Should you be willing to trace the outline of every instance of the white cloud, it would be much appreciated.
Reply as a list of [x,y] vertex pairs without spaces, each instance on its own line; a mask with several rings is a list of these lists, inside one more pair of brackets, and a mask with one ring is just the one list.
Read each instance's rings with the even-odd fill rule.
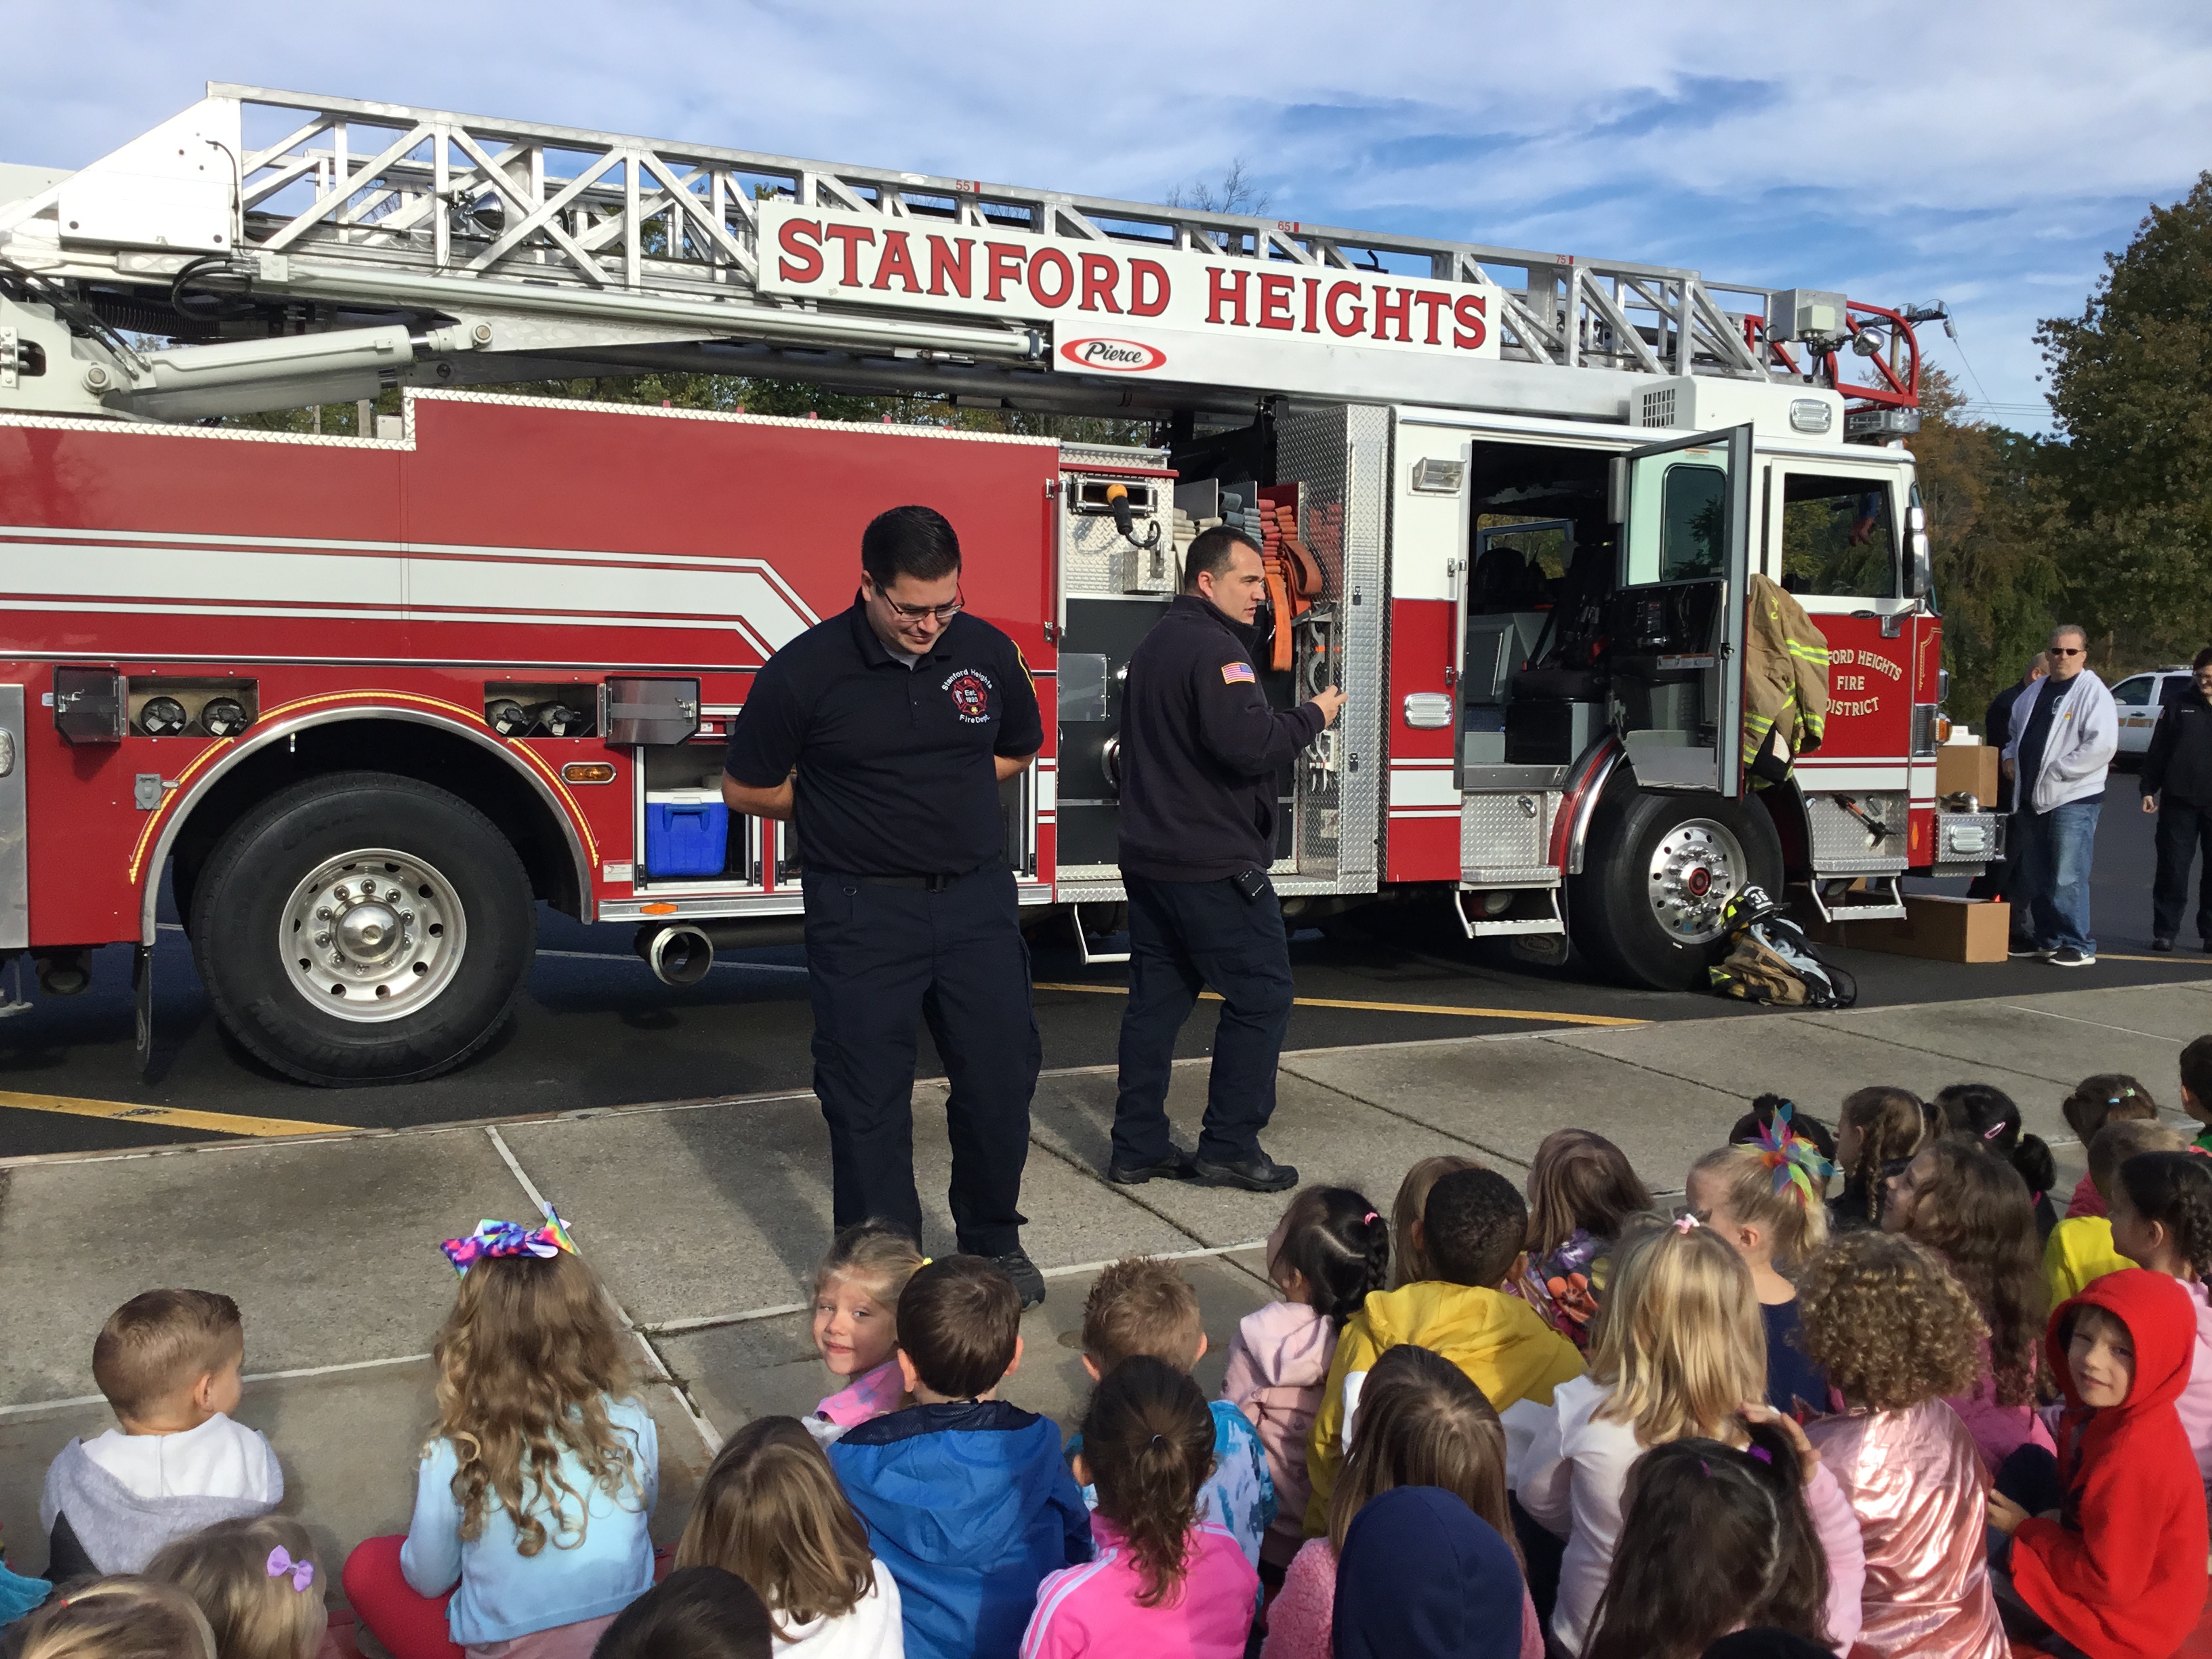
[[404,14],[302,9],[281,21],[264,7],[15,0],[9,39],[15,63],[73,65],[70,75],[17,75],[0,114],[0,160],[79,165],[192,101],[203,76],[1144,199],[1248,157],[1283,216],[1694,265],[1717,279],[1841,286],[1875,301],[1954,297],[1991,398],[2009,404],[2033,397],[2033,318],[2077,307],[2106,248],[2124,242],[2148,199],[2176,197],[2212,157],[2212,9],[2174,0],[2127,4],[1826,3],[1707,5],[1689,26],[1676,8],[1590,0],[1571,10],[1413,0],[1357,7],[1228,0],[1152,12],[1099,0],[1060,3],[793,3],[447,5]]

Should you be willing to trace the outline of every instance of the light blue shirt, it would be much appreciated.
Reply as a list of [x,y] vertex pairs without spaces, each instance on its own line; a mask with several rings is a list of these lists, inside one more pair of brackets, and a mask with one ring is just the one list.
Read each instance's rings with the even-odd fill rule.
[[580,1522],[574,1499],[562,1499],[558,1515],[546,1493],[532,1496],[532,1514],[547,1527],[548,1542],[534,1557],[520,1554],[514,1520],[495,1499],[488,1501],[482,1533],[471,1541],[460,1539],[461,1510],[452,1488],[459,1462],[452,1443],[442,1437],[433,1443],[420,1466],[415,1509],[399,1557],[403,1576],[416,1593],[434,1598],[457,1586],[447,1612],[452,1641],[462,1645],[486,1644],[617,1613],[653,1585],[653,1558],[647,1522],[657,1495],[658,1452],[656,1427],[641,1402],[605,1401],[611,1426],[632,1448],[634,1481],[613,1497],[592,1480],[574,1452],[563,1451],[560,1475],[584,1502]]
[[[1279,1514],[1279,1504],[1262,1444],[1255,1428],[1237,1406],[1218,1399],[1208,1405],[1214,1425],[1216,1461],[1213,1470],[1197,1493],[1197,1520],[1213,1523],[1231,1533],[1249,1563],[1257,1569],[1264,1535]],[[1063,1455],[1070,1462],[1083,1448],[1079,1431],[1067,1443]],[[1095,1485],[1080,1487],[1086,1507],[1095,1510],[1098,1500]]]

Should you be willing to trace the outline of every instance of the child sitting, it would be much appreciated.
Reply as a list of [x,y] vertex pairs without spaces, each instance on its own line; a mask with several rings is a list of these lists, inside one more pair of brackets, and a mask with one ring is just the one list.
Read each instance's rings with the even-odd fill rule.
[[52,1597],[8,1630],[8,1650],[12,1659],[218,1659],[208,1620],[189,1597],[173,1586],[139,1577],[110,1577],[78,1585]]
[[[1621,1533],[1623,1498],[1631,1468],[1650,1448],[1687,1437],[1748,1443],[1742,1413],[1765,1395],[1765,1332],[1747,1266],[1728,1242],[1687,1215],[1671,1224],[1650,1224],[1620,1249],[1589,1375],[1559,1385],[1553,1436],[1533,1449],[1516,1492],[1533,1521],[1566,1540],[1551,1632],[1569,1653],[1579,1653],[1587,1641]],[[1852,1529],[1839,1493],[1825,1474],[1809,1476],[1807,1498],[1830,1552],[1831,1579],[1839,1593],[1826,1621],[1844,1644],[1856,1627],[1854,1590],[1858,1574]]]
[[898,1363],[911,1406],[854,1426],[829,1449],[831,1466],[868,1530],[872,1550],[898,1583],[907,1659],[1012,1659],[1045,1575],[1092,1558],[1088,1510],[1060,1455],[1060,1432],[1051,1421],[996,1400],[995,1390],[1022,1358],[1019,1293],[1004,1271],[983,1258],[958,1255],[926,1265],[909,1279],[897,1304]]
[[1686,1180],[1686,1200],[1692,1213],[1735,1248],[1747,1266],[1765,1333],[1765,1398],[1774,1408],[1801,1421],[1828,1409],[1827,1381],[1803,1354],[1800,1343],[1796,1285],[1776,1265],[1780,1261],[1796,1272],[1826,1239],[1826,1208],[1815,1194],[1811,1175],[1802,1185],[1787,1172],[1806,1167],[1795,1159],[1810,1157],[1816,1170],[1826,1168],[1810,1141],[1793,1134],[1785,1116],[1771,1145],[1732,1146],[1709,1153],[1692,1166]]
[[1978,1143],[1951,1136],[1921,1150],[1904,1174],[1893,1179],[1882,1222],[1885,1230],[1905,1235],[1934,1251],[1972,1298],[1988,1334],[1976,1382],[1948,1401],[1971,1430],[1992,1476],[2022,1443],[2050,1446],[2049,1432],[2034,1410],[2034,1369],[2046,1308],[2028,1192],[2018,1172]]
[[414,1510],[405,1538],[370,1538],[355,1549],[343,1567],[344,1590],[363,1624],[397,1659],[442,1659],[453,1644],[515,1659],[581,1659],[620,1610],[652,1584],[653,1561],[647,1521],[657,1492],[659,1463],[656,1425],[630,1389],[623,1334],[605,1291],[550,1209],[540,1229],[490,1220],[441,1247],[462,1276],[453,1307],[434,1344],[438,1424],[419,1465]]
[[[1486,1400],[1457,1368],[1425,1348],[1401,1343],[1377,1358],[1363,1393],[1352,1446],[1330,1501],[1327,1532],[1304,1542],[1285,1576],[1282,1591],[1271,1606],[1261,1659],[1328,1659],[1340,1559],[1349,1529],[1367,1504],[1386,1492],[1405,1486],[1439,1488],[1454,1495],[1500,1534],[1519,1563],[1506,1488],[1504,1431]],[[1524,1588],[1518,1613],[1519,1659],[1542,1659],[1544,1644],[1536,1611]]]
[[1944,1399],[1969,1387],[1979,1370],[1984,1325],[1969,1295],[1933,1253],[1900,1236],[1860,1231],[1840,1236],[1812,1259],[1800,1283],[1803,1346],[1845,1401],[1844,1414],[1814,1419],[1805,1431],[1856,1516],[1864,1553],[1858,1648],[1871,1659],[1939,1654],[1944,1659],[2006,1659],[2007,1647],[1989,1580],[1982,1521],[1990,1479],[1973,1437]]
[[1364,1196],[1349,1188],[1316,1187],[1296,1193],[1267,1244],[1267,1273],[1282,1297],[1245,1316],[1231,1342],[1221,1399],[1238,1407],[1258,1431],[1277,1502],[1277,1515],[1261,1545],[1262,1565],[1285,1567],[1298,1549],[1310,1486],[1306,1470],[1306,1444],[1342,1326],[1370,1292],[1382,1289],[1389,1273],[1389,1230]]
[[2057,1179],[2056,1164],[2048,1145],[2037,1136],[2025,1133],[2019,1108],[2010,1097],[1990,1084],[1968,1082],[1951,1085],[1938,1092],[1932,1103],[1942,1116],[1946,1133],[1972,1139],[2012,1165],[2027,1187],[2033,1201],[2039,1238],[2047,1240],[2057,1219],[2048,1193]]
[[1164,1654],[1197,1659],[1242,1659],[1255,1610],[1259,1580],[1237,1538],[1201,1513],[1197,1497],[1214,1461],[1215,1418],[1186,1370],[1151,1355],[1138,1352],[1118,1361],[1099,1382],[1082,1421],[1074,1478],[1097,1488],[1099,1501],[1092,1522],[1096,1559],[1045,1577],[1019,1650],[1022,1659],[1071,1659],[1079,1655]]
[[[1755,1097],[1752,1110],[1741,1116],[1731,1127],[1727,1139],[1729,1146],[1765,1145],[1774,1138],[1774,1121],[1778,1111],[1794,1133],[1810,1141],[1821,1159],[1830,1165],[1829,1176],[1833,1176],[1838,1148],[1833,1133],[1826,1123],[1797,1108],[1794,1103],[1778,1094],[1768,1093]],[[1826,1199],[1826,1178],[1819,1178],[1814,1183],[1823,1201]]]
[[806,1426],[825,1445],[855,1424],[899,1408],[903,1402],[902,1377],[892,1357],[896,1345],[896,1307],[905,1282],[926,1260],[906,1232],[884,1223],[865,1222],[841,1231],[816,1270],[812,1338],[830,1372],[847,1380],[847,1386],[822,1401]]
[[1747,1626],[1783,1630],[1829,1649],[1832,1645],[1824,1621],[1829,1583],[1825,1555],[1806,1504],[1805,1486],[1820,1464],[1796,1424],[1779,1419],[1752,1426],[1749,1446],[1741,1449],[1712,1440],[1689,1438],[1656,1447],[1638,1460],[1628,1477],[1622,1535],[1582,1659],[1698,1659],[1712,1641]]
[[330,1627],[312,1541],[304,1526],[289,1516],[270,1516],[225,1521],[165,1546],[147,1566],[147,1577],[178,1586],[200,1607],[213,1632],[218,1659],[313,1659]]
[[1620,1148],[1589,1131],[1565,1127],[1549,1133],[1537,1149],[1528,1181],[1530,1217],[1526,1248],[1528,1258],[1510,1289],[1585,1352],[1603,1288],[1605,1255],[1630,1218],[1651,1212],[1651,1197]]
[[735,1573],[750,1584],[771,1613],[777,1653],[814,1659],[896,1659],[902,1648],[901,1601],[896,1582],[870,1551],[867,1533],[838,1484],[823,1449],[797,1419],[768,1416],[745,1425],[725,1442],[703,1479],[673,1558],[676,1569],[714,1565]]
[[2212,1034],[2196,1038],[2183,1048],[2179,1060],[2179,1092],[2181,1109],[2201,1127],[2192,1144],[2197,1149],[2212,1153]]
[[1917,1097],[1900,1088],[1877,1086],[1860,1089],[1844,1098],[1838,1115],[1834,1163],[1843,1177],[1842,1189],[1829,1203],[1830,1230],[1838,1231],[1880,1226],[1887,1181],[1907,1164],[1926,1139],[1925,1110]]
[[132,1298],[109,1317],[94,1344],[93,1376],[120,1425],[88,1442],[72,1438],[48,1468],[40,1518],[51,1540],[48,1577],[57,1583],[90,1573],[137,1572],[166,1542],[221,1520],[265,1514],[282,1499],[285,1486],[275,1455],[263,1435],[231,1419],[240,1399],[244,1342],[240,1311],[231,1297],[214,1292],[174,1289],[149,1291]]
[[[2112,1073],[2088,1076],[2062,1102],[2062,1115],[2086,1150],[2107,1122],[2114,1121],[2156,1121],[2158,1108],[2144,1086],[2128,1074]],[[2074,1189],[2066,1211],[2067,1217],[2102,1216],[2106,1210],[2090,1175],[2085,1174]]]
[[1528,1306],[1503,1288],[1517,1276],[1527,1227],[1527,1207],[1513,1182],[1494,1170],[1474,1170],[1449,1173],[1437,1180],[1426,1198],[1421,1234],[1435,1278],[1370,1297],[1345,1324],[1308,1443],[1308,1469],[1312,1492],[1305,1514],[1305,1533],[1316,1537],[1326,1529],[1329,1498],[1346,1446],[1366,1376],[1381,1353],[1402,1342],[1428,1348],[1459,1366],[1502,1416],[1524,1399],[1551,1406],[1554,1386],[1582,1372],[1580,1353]]
[[1435,1154],[1415,1162],[1407,1171],[1394,1198],[1390,1218],[1392,1242],[1392,1267],[1389,1288],[1395,1291],[1413,1283],[1435,1278],[1422,1238],[1422,1219],[1428,1194],[1437,1182],[1448,1174],[1486,1168],[1476,1158],[1461,1154]]
[[2151,1120],[2114,1120],[2100,1130],[2088,1146],[2088,1175],[2102,1210],[2097,1214],[2073,1214],[2057,1224],[2049,1237],[2041,1259],[2047,1306],[2055,1309],[2070,1299],[2096,1279],[2133,1265],[2115,1246],[2110,1215],[2118,1167],[2130,1158],[2145,1153],[2180,1152],[2190,1144],[2181,1132]]
[[1513,1659],[1527,1652],[1515,1639],[1513,1610],[1527,1595],[1507,1536],[1452,1493],[1432,1487],[1408,1486],[1384,1493],[1364,1507],[1346,1534],[1332,1638],[1335,1659]]
[[2115,1248],[2134,1264],[2179,1280],[2188,1292],[2197,1322],[2197,1339],[2188,1385],[2175,1402],[2212,1504],[2212,1160],[2192,1152],[2147,1153],[2121,1162],[2111,1193],[2110,1220]]
[[[1179,1272],[1167,1263],[1138,1256],[1114,1262],[1101,1272],[1086,1298],[1082,1331],[1082,1364],[1095,1384],[1132,1354],[1147,1354],[1188,1372],[1209,1346],[1195,1294]],[[1264,1537],[1279,1511],[1266,1452],[1255,1427],[1237,1407],[1224,1399],[1212,1402],[1216,1458],[1197,1498],[1200,1515],[1237,1537],[1249,1563],[1257,1568]],[[1079,1430],[1063,1450],[1072,1467],[1083,1445]],[[1085,1490],[1085,1503],[1095,1505],[1095,1495]]]
[[2006,1496],[1991,1495],[1989,1522],[2012,1539],[1999,1548],[2000,1589],[2018,1634],[2056,1651],[2158,1659],[2172,1653],[2197,1625],[2207,1600],[2207,1519],[2195,1459],[2174,1405],[2189,1379],[2197,1326],[2187,1294],[2171,1279],[2138,1268],[2102,1277],[2059,1310],[2051,1322],[2047,1356],[2065,1395],[2055,1489],[2062,1495],[2055,1516],[2036,1516]]
[[619,1614],[592,1650],[592,1659],[768,1659],[787,1650],[778,1642],[775,1626],[760,1597],[738,1575],[713,1565],[693,1565],[677,1569]]

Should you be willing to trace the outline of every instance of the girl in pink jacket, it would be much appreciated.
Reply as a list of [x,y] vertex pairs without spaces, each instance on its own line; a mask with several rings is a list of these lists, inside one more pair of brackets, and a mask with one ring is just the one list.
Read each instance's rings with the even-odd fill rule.
[[1262,1540],[1261,1562],[1277,1570],[1285,1568],[1299,1549],[1311,1489],[1306,1467],[1306,1448],[1314,1418],[1318,1413],[1340,1331],[1370,1292],[1387,1288],[1390,1255],[1389,1226],[1364,1194],[1343,1187],[1310,1187],[1295,1193],[1267,1245],[1267,1275],[1283,1296],[1243,1318],[1231,1345],[1222,1396],[1253,1422],[1265,1451],[1278,1502],[1278,1518]]
[[1073,1459],[1076,1481],[1098,1492],[1091,1526],[1097,1554],[1091,1562],[1049,1574],[1039,1584],[1036,1605],[1019,1650],[1019,1659],[1075,1659],[1078,1655],[1145,1655],[1149,1659],[1242,1659],[1257,1603],[1258,1576],[1230,1531],[1198,1517],[1197,1495],[1214,1462],[1215,1431],[1209,1407],[1188,1373],[1147,1354],[1122,1358],[1100,1382],[1081,1425],[1082,1448]]

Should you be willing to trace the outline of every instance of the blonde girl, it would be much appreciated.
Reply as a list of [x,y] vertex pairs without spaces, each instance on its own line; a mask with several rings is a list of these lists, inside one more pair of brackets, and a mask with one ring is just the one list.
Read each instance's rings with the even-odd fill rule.
[[[1618,1251],[1588,1376],[1560,1383],[1555,1391],[1557,1440],[1539,1439],[1517,1487],[1521,1504],[1535,1521],[1567,1540],[1551,1632],[1570,1654],[1584,1647],[1620,1537],[1624,1490],[1632,1465],[1650,1448],[1693,1436],[1745,1446],[1747,1411],[1764,1420],[1777,1415],[1764,1405],[1766,1364],[1765,1329],[1749,1267],[1720,1232],[1688,1217],[1640,1229]],[[1856,1531],[1832,1483],[1816,1476],[1807,1486],[1807,1501],[1825,1542],[1832,1535],[1848,1550]],[[1844,1647],[1856,1621],[1849,1607],[1856,1589],[1855,1573],[1831,1547],[1829,1627]]]
[[177,1586],[197,1604],[212,1628],[218,1659],[313,1659],[328,1629],[324,1589],[312,1541],[305,1528],[291,1517],[271,1515],[220,1522],[168,1544],[154,1556],[144,1571],[147,1577]]
[[471,1237],[441,1246],[463,1274],[453,1307],[434,1346],[438,1423],[420,1463],[414,1514],[405,1539],[368,1539],[347,1559],[343,1585],[361,1620],[396,1659],[445,1659],[458,1644],[474,1659],[584,1659],[612,1617],[653,1583],[653,1553],[646,1522],[657,1493],[658,1449],[654,1423],[631,1390],[624,1336],[605,1290],[550,1211],[543,1228],[485,1221]]
[[841,1231],[816,1270],[811,1335],[826,1367],[847,1384],[822,1401],[805,1425],[822,1443],[828,1444],[852,1426],[899,1408],[904,1403],[902,1382],[896,1362],[896,1305],[907,1281],[927,1260],[903,1231],[872,1220]]
[[1773,1144],[1736,1146],[1707,1153],[1691,1168],[1685,1186],[1689,1212],[1735,1249],[1748,1269],[1765,1331],[1767,1369],[1764,1395],[1771,1407],[1800,1421],[1828,1409],[1826,1380],[1804,1355],[1798,1339],[1799,1320],[1794,1274],[1827,1239],[1826,1211],[1814,1190],[1814,1176],[1802,1184],[1786,1171],[1808,1152],[1822,1170],[1826,1167],[1809,1142],[1788,1133],[1786,1124]]
[[51,1598],[8,1628],[9,1652],[16,1659],[217,1659],[214,1638],[207,1620],[190,1597],[173,1586],[134,1577],[115,1576],[83,1583]]
[[902,1608],[896,1581],[871,1552],[866,1528],[847,1499],[822,1449],[797,1419],[769,1416],[748,1424],[726,1442],[703,1480],[676,1552],[674,1568],[718,1566],[747,1581],[770,1612],[780,1655],[799,1655],[805,1659],[896,1659],[902,1650]]
[[1422,1218],[1429,1194],[1437,1182],[1449,1174],[1486,1167],[1477,1159],[1464,1155],[1438,1154],[1419,1160],[1408,1169],[1394,1199],[1391,1213],[1392,1261],[1389,1288],[1395,1290],[1437,1276],[1423,1238]]

